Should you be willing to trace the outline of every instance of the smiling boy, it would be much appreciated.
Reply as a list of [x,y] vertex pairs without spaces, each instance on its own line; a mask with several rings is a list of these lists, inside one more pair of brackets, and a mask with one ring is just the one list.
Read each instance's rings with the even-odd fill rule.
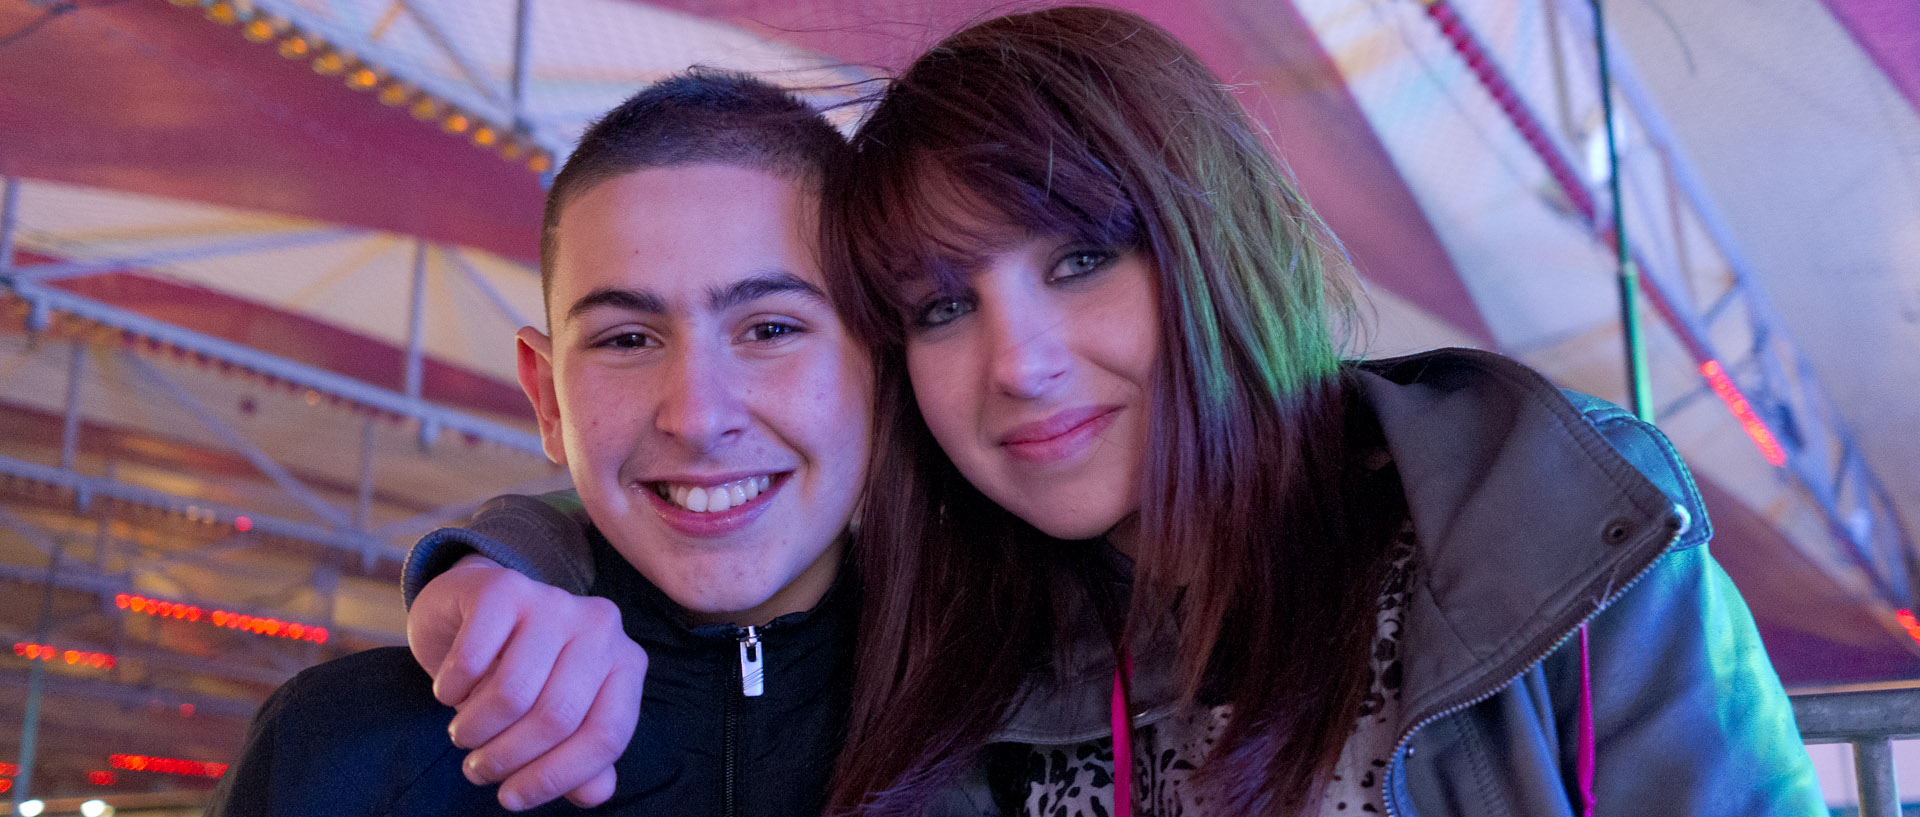
[[[488,536],[576,525],[575,520],[530,499],[496,508],[475,531],[447,530],[429,538],[407,567],[412,588],[469,552],[428,589],[469,580],[479,587],[451,620],[414,616],[410,630],[445,628],[465,639],[446,655],[420,656],[432,679],[399,647],[356,654],[305,671],[276,692],[257,717],[244,756],[223,781],[211,814],[403,813],[468,814],[523,807],[570,788],[574,800],[637,814],[819,814],[843,723],[856,601],[835,583],[867,463],[873,367],[828,304],[813,241],[823,169],[845,143],[815,112],[778,90],[741,76],[696,72],[658,83],[609,113],[587,132],[550,191],[541,247],[548,332],[525,326],[517,335],[518,377],[536,411],[546,455],[569,469],[587,519],[593,576],[560,575],[558,565],[532,565]],[[573,734],[583,722],[615,725],[582,734],[625,734],[644,675],[643,717],[613,775],[576,780],[581,756],[605,757],[607,748],[563,743],[536,758],[484,754],[493,738]],[[489,595],[488,586],[529,580],[508,571],[466,569],[481,556],[501,558],[534,576],[598,596],[587,600],[552,591],[537,611],[494,609],[487,598],[528,599],[524,587]],[[630,641],[543,638],[541,619],[617,614]],[[447,709],[470,694],[517,703],[512,713]],[[541,688],[551,676],[601,685],[597,693]],[[469,782],[499,780],[497,769],[519,770],[499,791]]]

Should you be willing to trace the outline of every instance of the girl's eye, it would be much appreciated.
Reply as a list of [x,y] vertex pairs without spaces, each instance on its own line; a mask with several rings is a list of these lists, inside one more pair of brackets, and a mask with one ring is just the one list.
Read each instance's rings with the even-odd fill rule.
[[752,325],[744,334],[743,339],[748,342],[766,342],[779,340],[803,332],[801,328],[790,323],[769,321]]
[[1098,250],[1079,250],[1066,254],[1056,265],[1050,280],[1057,281],[1069,280],[1096,272],[1114,260],[1116,256],[1113,252]]
[[913,320],[916,327],[924,329],[936,328],[948,324],[973,311],[974,305],[967,300],[951,297],[937,297],[916,310]]

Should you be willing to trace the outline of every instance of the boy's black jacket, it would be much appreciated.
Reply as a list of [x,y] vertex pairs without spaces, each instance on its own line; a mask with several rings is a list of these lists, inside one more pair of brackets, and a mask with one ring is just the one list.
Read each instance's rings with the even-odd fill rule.
[[[595,568],[592,592],[621,606],[626,631],[650,656],[640,719],[634,739],[616,765],[619,782],[614,800],[585,814],[734,815],[741,817],[818,817],[847,719],[858,591],[845,575],[813,610],[781,616],[760,630],[766,681],[762,697],[744,697],[739,679],[741,631],[730,625],[688,626],[661,592],[638,574],[596,531],[590,531]],[[209,817],[509,814],[496,801],[496,787],[470,785],[459,768],[467,752],[451,745],[447,729],[455,711],[433,700],[430,680],[402,646],[357,653],[305,670],[276,691],[255,717],[243,755],[221,782]],[[582,812],[561,800],[523,815]]]

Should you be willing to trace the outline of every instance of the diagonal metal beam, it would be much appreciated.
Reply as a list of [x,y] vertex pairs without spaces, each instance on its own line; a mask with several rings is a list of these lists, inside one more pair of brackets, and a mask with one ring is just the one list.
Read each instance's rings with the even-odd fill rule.
[[[390,522],[372,530],[374,535],[387,539],[403,538],[416,538],[451,521],[471,515],[488,500],[483,498],[454,503],[411,517]],[[562,472],[532,480],[500,490],[500,494],[541,494],[571,487],[571,479],[568,473]]]
[[471,60],[446,32],[435,17],[420,4],[411,0],[399,0],[401,5],[418,24],[427,37],[452,60],[466,80],[489,100],[507,111],[515,110],[513,103],[478,65]]
[[543,458],[544,453],[537,435],[478,418],[353,379],[152,318],[62,290],[22,282],[16,289],[38,312],[56,310],[131,333],[329,395],[337,395],[369,407],[470,436]]
[[[1762,365],[1757,389],[1748,383],[1741,384],[1756,405],[1784,407],[1794,411],[1798,424],[1826,434],[1828,446],[1842,453],[1856,448],[1854,435],[1787,331],[1775,307],[1756,283],[1755,269],[1705,184],[1686,157],[1682,145],[1630,62],[1616,59],[1615,77],[1624,100],[1634,110],[1636,123],[1665,158],[1668,177],[1727,264],[1734,280],[1726,296],[1739,292],[1757,345],[1751,352]],[[1789,452],[1789,469],[1819,508],[1834,536],[1860,555],[1882,593],[1898,608],[1915,604],[1915,575],[1910,563],[1920,551],[1880,479],[1862,460],[1854,473],[1861,489],[1852,508],[1842,508],[1834,478],[1810,446]],[[1794,371],[1798,394],[1781,389],[1787,369]],[[1865,515],[1867,537],[1850,518],[1856,514]],[[1769,377],[1768,366],[1778,368],[1782,375]]]
[[43,283],[48,281],[132,269],[163,266],[167,264],[211,259],[288,249],[302,246],[360,238],[368,231],[333,227],[327,227],[206,243],[195,246],[131,256],[75,261],[52,262],[13,267],[6,275],[9,284],[18,289],[20,283]]
[[[157,554],[140,554],[138,558],[163,567],[190,566],[202,566],[218,568],[224,572],[245,574],[249,571],[220,560],[228,554],[249,549],[265,544],[266,540],[248,533],[237,533],[188,550],[165,551]],[[116,545],[123,544],[131,551],[137,550],[141,545],[130,541],[110,538],[105,541]],[[136,556],[129,555],[126,562],[131,566],[136,560]]]
[[[48,531],[25,520],[8,510],[4,506],[0,506],[0,526],[17,534],[36,550],[52,559],[59,559],[60,545]],[[46,578],[44,570],[34,569],[41,574],[41,581]]]
[[518,326],[536,326],[508,301],[490,281],[456,248],[441,247],[441,257],[452,259],[456,268],[460,270],[466,278],[500,313]]
[[191,504],[207,509],[225,523],[245,515],[253,521],[253,530],[262,535],[282,536],[357,554],[373,549],[383,558],[396,562],[403,561],[406,549],[362,532],[341,531],[310,523],[295,521],[167,492],[0,455],[0,473],[68,489],[162,510],[177,511]]
[[[1819,411],[1831,405],[1762,293],[1751,284],[1750,267],[1704,188],[1697,180],[1657,106],[1651,104],[1627,61],[1612,46],[1597,43],[1647,140],[1660,150],[1666,162],[1666,178],[1680,190],[1733,273],[1733,288],[1741,290],[1755,342],[1751,355],[1759,365],[1759,384],[1736,384],[1757,409],[1793,406],[1795,412],[1810,421],[1819,413],[1826,439],[1844,447],[1852,437],[1837,412]],[[1456,10],[1454,0],[1427,0],[1423,10],[1469,67],[1470,74],[1489,93],[1597,238],[1618,241],[1621,231],[1617,223],[1610,232],[1602,222],[1597,201],[1491,55]],[[1832,498],[1834,493],[1817,452],[1796,448],[1787,450],[1783,463],[1805,496],[1812,498],[1836,543],[1851,549],[1884,601],[1896,607],[1912,606],[1914,544],[1896,523],[1868,525],[1888,532],[1886,548],[1858,536]],[[1669,323],[1674,335],[1706,376],[1705,364],[1724,365],[1731,362],[1714,345],[1710,333],[1689,304],[1670,297],[1660,276],[1637,277],[1656,312]],[[1789,362],[1804,375],[1798,378],[1798,400],[1778,389],[1769,368],[1784,369]],[[1582,14],[1588,24],[1598,26],[1597,6],[1575,0],[1561,0],[1570,13]],[[1859,511],[1891,522],[1890,503],[1884,511],[1870,502]],[[1630,268],[1651,269],[1640,253],[1622,252]],[[1876,478],[1862,467],[1859,479],[1873,484],[1869,496],[1885,495]],[[1770,417],[1761,419],[1764,426],[1778,421]]]
[[121,359],[180,406],[288,494],[295,501],[338,530],[355,530],[352,521],[344,512],[325,501],[237,430],[233,428],[155,366],[136,355],[121,351]]

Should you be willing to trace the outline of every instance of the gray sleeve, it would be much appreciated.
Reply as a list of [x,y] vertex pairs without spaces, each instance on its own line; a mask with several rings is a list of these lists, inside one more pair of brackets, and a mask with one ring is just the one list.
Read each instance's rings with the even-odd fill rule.
[[477,553],[540,582],[552,585],[577,595],[587,594],[595,578],[587,531],[589,524],[576,492],[569,490],[536,496],[504,495],[488,500],[464,527],[441,528],[426,535],[412,548],[403,570],[403,593],[408,608],[426,583],[469,553]]

